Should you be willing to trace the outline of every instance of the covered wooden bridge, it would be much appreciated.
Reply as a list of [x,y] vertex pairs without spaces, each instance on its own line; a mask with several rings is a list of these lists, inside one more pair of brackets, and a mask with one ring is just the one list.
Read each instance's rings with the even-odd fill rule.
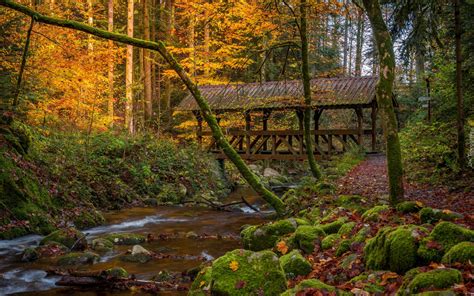
[[[223,114],[234,113],[240,113],[245,121],[245,128],[238,129],[231,127],[225,128],[224,132],[232,145],[244,159],[253,160],[263,159],[286,160],[302,160],[306,158],[305,146],[303,140],[303,114],[305,107],[301,81],[285,81],[241,84],[235,85],[201,86],[200,90],[209,103],[219,122]],[[349,78],[319,78],[311,80],[312,97],[313,123],[314,129],[310,131],[314,136],[314,154],[318,157],[339,153],[349,149],[350,145],[363,145],[364,134],[370,137],[370,145],[368,149],[376,150],[376,126],[377,106],[375,98],[377,77],[351,77]],[[216,158],[225,158],[225,156],[212,138],[211,132],[203,129],[203,120],[198,106],[192,96],[188,95],[180,104],[176,110],[193,112],[197,121],[197,139],[201,147],[205,142],[208,150],[216,154]],[[356,127],[348,128],[320,129],[320,119],[324,110],[340,109],[354,110],[357,117]],[[269,129],[269,123],[274,113],[295,112],[299,123],[299,128],[293,128],[281,129],[281,121],[279,129]],[[364,128],[364,113],[366,109],[370,109],[370,128]],[[261,119],[261,128],[255,129],[252,125],[257,117]]]

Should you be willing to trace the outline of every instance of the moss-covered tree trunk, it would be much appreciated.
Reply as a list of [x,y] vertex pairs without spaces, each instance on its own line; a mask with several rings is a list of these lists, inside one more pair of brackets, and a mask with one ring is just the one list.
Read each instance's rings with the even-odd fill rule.
[[465,122],[464,115],[464,102],[463,98],[462,77],[462,53],[461,42],[462,30],[460,12],[460,0],[453,0],[454,7],[455,25],[455,44],[456,66],[456,91],[457,113],[457,125],[458,147],[458,162],[461,169],[464,169],[466,164],[465,142],[464,123]]
[[62,19],[45,16],[27,7],[9,0],[0,0],[0,5],[10,8],[32,17],[38,22],[81,31],[102,38],[150,50],[157,51],[169,64],[181,79],[195,99],[201,110],[203,117],[210,127],[217,144],[222,148],[225,154],[234,164],[244,178],[255,191],[261,195],[263,199],[273,207],[277,213],[281,214],[285,211],[284,203],[273,193],[263,186],[263,185],[256,175],[251,171],[242,159],[229,143],[225,137],[217,122],[216,118],[213,114],[207,102],[196,85],[166,48],[164,43],[160,41],[155,42],[131,37],[123,34],[114,33],[89,26],[83,23]]
[[404,192],[403,183],[403,172],[397,122],[392,99],[393,89],[393,85],[395,77],[395,59],[392,40],[382,15],[380,7],[379,1],[369,0],[362,0],[373,30],[375,40],[378,52],[379,62],[379,80],[377,86],[376,94],[378,107],[380,111],[386,144],[386,148],[388,172],[390,201],[392,204],[396,204],[403,199]]
[[309,164],[311,172],[314,177],[318,179],[321,177],[321,173],[316,162],[313,151],[311,132],[311,91],[310,86],[309,63],[308,49],[307,26],[307,5],[306,0],[300,0],[300,34],[301,38],[302,66],[302,76],[305,106],[306,106],[304,113],[304,140],[306,147],[306,151]]

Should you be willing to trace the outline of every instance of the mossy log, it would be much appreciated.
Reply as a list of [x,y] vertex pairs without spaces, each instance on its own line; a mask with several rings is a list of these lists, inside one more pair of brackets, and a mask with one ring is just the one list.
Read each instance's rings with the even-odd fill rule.
[[212,112],[208,103],[199,90],[197,85],[192,80],[182,67],[167,49],[165,43],[161,41],[155,42],[136,38],[128,37],[127,35],[111,32],[93,27],[79,22],[46,16],[25,6],[9,0],[0,0],[0,5],[15,10],[31,17],[37,22],[71,29],[81,31],[93,35],[97,37],[122,43],[158,52],[161,55],[180,78],[195,99],[201,110],[202,115],[211,129],[214,138],[225,154],[235,165],[243,177],[256,192],[280,214],[283,214],[285,209],[284,204],[278,197],[264,186],[256,176],[248,167],[243,160],[227,140],[218,124],[215,116]]

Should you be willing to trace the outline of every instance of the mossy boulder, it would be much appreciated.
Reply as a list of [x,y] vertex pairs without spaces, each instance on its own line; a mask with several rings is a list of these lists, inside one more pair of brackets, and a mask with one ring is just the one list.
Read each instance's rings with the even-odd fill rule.
[[454,284],[458,284],[462,282],[462,276],[461,272],[455,269],[446,268],[444,269],[436,269],[426,272],[421,273],[417,273],[405,288],[403,287],[399,290],[397,295],[412,295],[422,291],[422,290],[435,289],[444,289],[452,287]]
[[415,294],[413,295],[416,296],[454,296],[459,295],[459,294],[452,290],[444,290],[442,291],[428,291]]
[[117,245],[134,245],[142,243],[146,241],[146,240],[145,236],[139,234],[131,233],[118,233],[114,234],[110,234],[104,237],[104,239],[108,240],[114,244]]
[[94,251],[101,252],[107,252],[112,250],[113,249],[113,245],[112,241],[102,238],[98,238],[93,240],[92,241],[91,247]]
[[261,225],[250,226],[241,231],[241,235],[243,244],[245,249],[256,251],[272,248],[279,239],[283,235],[291,233],[295,231],[298,224],[294,219],[287,219]]
[[398,212],[405,213],[415,213],[420,211],[421,208],[422,210],[422,205],[420,202],[412,201],[405,201],[396,205],[396,209]]
[[429,207],[425,207],[419,211],[420,221],[423,223],[435,223],[441,220],[446,221],[453,221],[456,219],[461,218],[464,216],[461,214],[457,213],[447,210],[434,209]]
[[464,242],[457,244],[450,248],[448,252],[445,253],[442,259],[442,263],[449,264],[456,263],[454,262],[464,263],[468,263],[469,261],[474,264],[474,243],[472,242]]
[[117,278],[128,278],[129,274],[128,273],[124,268],[120,267],[113,267],[115,268],[111,268],[104,271],[104,275],[108,277]]
[[293,278],[300,275],[307,275],[312,269],[310,262],[304,258],[301,254],[299,250],[294,250],[289,253],[279,258],[280,264],[288,278]]
[[340,256],[344,254],[345,253],[350,250],[352,243],[353,242],[349,239],[344,239],[346,240],[341,241],[337,249],[335,254],[336,256]]
[[50,242],[56,242],[61,244],[67,247],[71,250],[85,250],[87,247],[87,241],[84,234],[78,230],[74,228],[68,228],[66,229],[62,229],[55,231],[51,233],[45,237],[40,241],[40,245],[44,245]]
[[347,220],[347,218],[343,217],[342,217],[334,221],[320,226],[324,231],[327,234],[332,234],[337,233]]
[[444,254],[450,250],[450,248],[457,244],[465,241],[474,242],[474,231],[455,224],[450,222],[439,222],[433,229],[429,236],[423,239],[421,242],[417,252],[419,257],[423,259],[425,263],[435,262],[439,262],[442,258]]
[[40,255],[40,254],[37,249],[32,247],[28,247],[22,252],[21,257],[21,261],[24,262],[31,262],[36,260],[39,259]]
[[357,243],[361,243],[365,242],[370,231],[370,227],[368,226],[364,226],[356,233],[352,240],[352,241]]
[[390,210],[390,207],[387,205],[378,205],[366,211],[362,214],[362,217],[364,221],[370,221],[374,222],[378,221],[381,214]]
[[101,225],[105,222],[105,218],[97,211],[93,210],[94,211],[86,212],[82,212],[75,218],[73,222],[76,228],[79,229],[86,229],[94,227]]
[[356,223],[354,222],[346,222],[348,223],[344,223],[339,229],[337,233],[342,236],[346,236],[350,234],[356,225]]
[[93,264],[99,261],[100,257],[100,256],[94,253],[90,252],[73,252],[59,257],[57,261],[57,264],[61,266],[81,265],[86,264]]
[[322,228],[317,226],[302,225],[297,228],[294,234],[295,243],[303,252],[308,253],[312,253],[316,244],[320,245],[321,240],[327,235]]
[[120,257],[121,260],[126,262],[145,263],[151,260],[153,257],[152,253],[141,246],[139,245],[135,245],[130,253],[125,254]]
[[400,226],[396,228],[385,227],[380,230],[377,235],[368,241],[364,249],[364,254],[366,266],[368,269],[379,270],[390,270],[398,273],[402,273],[414,267],[417,262],[417,250],[418,246],[417,239],[419,235],[417,227],[411,225],[407,226]]
[[275,253],[267,251],[254,252],[242,249],[229,252],[214,261],[211,269],[206,270],[206,272],[196,278],[191,288],[193,295],[201,295],[196,290],[207,288],[211,295],[279,295],[287,289],[286,280],[284,272]]
[[199,271],[196,277],[190,287],[188,294],[188,296],[204,296],[209,295],[208,292],[209,292],[211,288],[212,278],[212,267],[208,266]]
[[352,295],[349,293],[345,293],[344,291],[336,289],[334,286],[328,285],[317,279],[308,279],[302,281],[297,285],[293,288],[289,289],[280,295],[284,296],[307,295],[303,292],[306,290],[309,290],[321,292],[325,295],[339,295]]
[[321,242],[321,246],[322,250],[326,250],[331,248],[335,246],[335,245],[340,239],[341,238],[339,234],[335,233],[334,233],[325,237]]

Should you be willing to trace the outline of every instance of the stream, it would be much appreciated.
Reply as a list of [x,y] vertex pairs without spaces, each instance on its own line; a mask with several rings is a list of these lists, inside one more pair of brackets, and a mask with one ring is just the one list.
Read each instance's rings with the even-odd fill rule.
[[[145,263],[125,262],[119,259],[119,255],[129,250],[133,246],[115,246],[113,251],[101,255],[100,262],[92,265],[77,266],[77,270],[103,270],[113,267],[123,267],[131,274],[135,275],[137,279],[150,279],[161,271],[174,272],[182,272],[200,265],[205,260],[212,260],[229,251],[241,247],[238,238],[241,226],[248,224],[253,224],[262,222],[268,212],[264,209],[262,201],[248,188],[242,187],[230,194],[223,202],[239,201],[242,195],[253,205],[261,209],[262,213],[257,213],[245,205],[232,212],[217,211],[208,208],[175,206],[164,206],[145,208],[134,208],[105,213],[107,224],[83,231],[89,241],[106,234],[124,232],[158,236],[165,234],[173,237],[165,240],[160,239],[141,245],[152,252],[174,255],[192,255],[182,259],[155,259]],[[55,286],[60,277],[47,275],[45,270],[55,268],[54,261],[50,257],[29,263],[20,262],[19,256],[26,247],[37,246],[42,237],[38,235],[29,235],[12,240],[0,240],[0,295],[111,295],[132,295],[132,292],[111,292],[83,290]],[[223,236],[219,239],[204,239],[188,238],[186,234],[191,231],[198,235]],[[186,292],[173,291],[161,293],[165,295],[186,295]]]

